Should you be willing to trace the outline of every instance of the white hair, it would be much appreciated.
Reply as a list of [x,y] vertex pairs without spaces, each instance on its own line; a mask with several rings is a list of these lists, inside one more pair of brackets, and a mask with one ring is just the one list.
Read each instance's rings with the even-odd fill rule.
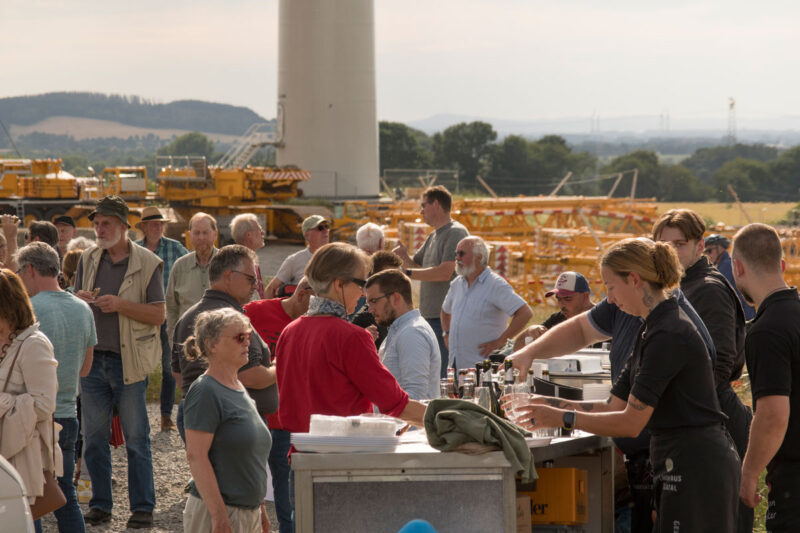
[[366,252],[371,253],[378,251],[382,248],[384,236],[383,229],[379,225],[369,222],[361,226],[356,233],[356,238],[357,246]]
[[486,267],[488,264],[490,253],[489,247],[484,240],[479,237],[475,236],[470,236],[463,239],[464,240],[472,243],[472,253],[481,256],[480,262],[481,266]]
[[84,250],[90,248],[96,244],[93,241],[87,238],[82,236],[78,236],[70,240],[67,245],[67,252],[77,249],[78,250]]
[[237,244],[241,244],[244,239],[247,232],[257,230],[258,226],[258,218],[253,213],[244,213],[236,216],[231,220],[230,225],[232,238]]

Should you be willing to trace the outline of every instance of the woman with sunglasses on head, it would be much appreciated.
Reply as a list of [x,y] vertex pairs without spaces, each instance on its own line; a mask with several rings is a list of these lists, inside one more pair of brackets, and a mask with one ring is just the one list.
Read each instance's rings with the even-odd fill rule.
[[666,243],[655,243],[647,239],[627,239],[614,244],[601,259],[601,275],[606,286],[608,300],[626,313],[644,318],[644,322],[631,356],[605,402],[577,402],[534,396],[531,404],[521,409],[515,408],[515,418],[528,421],[521,425],[532,429],[556,427],[576,428],[600,435],[619,437],[636,437],[646,426],[650,431],[650,461],[652,465],[656,513],[655,532],[678,531],[735,531],[740,468],[735,448],[723,425],[724,418],[716,396],[710,355],[695,326],[681,309],[670,291],[679,283],[682,272],[676,252]]
[[[44,472],[55,472],[56,477],[62,475],[62,460],[60,448],[55,445],[53,416],[55,411],[57,387],[56,361],[51,343],[38,328],[32,305],[21,278],[9,269],[1,269],[0,274],[0,452],[16,469],[24,482],[28,502],[32,504],[38,496],[43,496],[45,481]],[[41,532],[41,527],[37,519],[36,529]]]
[[286,431],[301,433],[308,432],[311,414],[348,416],[371,412],[374,404],[382,413],[401,418],[422,428],[425,405],[411,399],[380,361],[372,336],[362,328],[347,322],[346,317],[353,312],[357,302],[362,295],[370,265],[369,257],[356,247],[343,243],[333,243],[322,247],[314,255],[305,272],[305,276],[314,291],[307,314],[294,321],[283,330],[276,347],[277,374],[281,400],[278,414]]
[[184,421],[187,457],[191,471],[190,492],[183,515],[184,532],[216,532],[254,533],[262,531],[262,522],[269,531],[269,522],[262,502],[268,489],[266,465],[271,445],[271,437],[263,418],[238,377],[238,371],[248,360],[248,349],[252,333],[249,318],[231,307],[199,313],[195,323],[194,334],[185,343],[186,357],[192,360],[205,359],[209,368],[191,385],[184,401]]

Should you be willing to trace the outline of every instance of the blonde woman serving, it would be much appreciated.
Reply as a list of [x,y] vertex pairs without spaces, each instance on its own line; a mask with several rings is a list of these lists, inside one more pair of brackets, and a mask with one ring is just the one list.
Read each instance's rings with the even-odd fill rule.
[[606,402],[575,402],[534,396],[531,404],[523,409],[527,428],[565,427],[581,429],[592,433],[617,437],[636,437],[646,426],[651,432],[650,450],[657,517],[654,531],[735,531],[739,477],[739,461],[733,444],[722,425],[724,419],[715,392],[711,359],[704,343],[693,324],[669,292],[680,280],[681,268],[675,251],[666,243],[655,243],[647,239],[627,239],[614,244],[601,260],[601,274],[607,290],[608,300],[625,312],[643,318],[645,322],[629,359]]

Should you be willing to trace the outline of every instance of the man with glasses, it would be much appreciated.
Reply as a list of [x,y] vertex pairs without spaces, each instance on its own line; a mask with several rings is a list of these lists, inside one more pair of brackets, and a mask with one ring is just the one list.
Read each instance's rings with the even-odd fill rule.
[[532,311],[528,305],[501,276],[495,273],[487,266],[489,254],[488,245],[478,237],[472,236],[459,241],[456,252],[456,271],[459,276],[451,283],[441,310],[442,327],[450,332],[447,338],[450,354],[449,365],[458,368],[469,368],[484,360],[493,352],[505,346],[506,342],[519,334],[532,317]]
[[437,398],[439,394],[440,354],[436,337],[432,329],[413,304],[410,280],[400,270],[386,270],[370,276],[366,284],[366,295],[368,308],[378,323],[389,328],[387,337],[379,348],[379,354],[382,362],[412,399],[419,400]]
[[[232,237],[236,244],[242,245],[256,252],[265,246],[265,232],[256,215],[251,213],[245,213],[235,216],[230,223]],[[256,271],[257,282],[254,293],[251,299],[261,299],[265,298],[265,294],[260,269],[256,263]]]
[[440,314],[445,297],[450,287],[450,282],[455,276],[455,257],[456,247],[461,240],[469,235],[468,230],[461,224],[451,219],[450,214],[453,198],[444,186],[433,186],[424,191],[421,203],[421,213],[424,221],[435,230],[427,237],[422,247],[411,258],[402,242],[392,251],[404,260],[405,273],[410,279],[421,281],[419,301],[420,313],[429,322],[437,337],[442,358],[440,373],[441,377],[446,377],[448,350],[444,339],[448,333],[441,320]]
[[321,215],[311,215],[302,222],[301,229],[308,247],[289,256],[284,260],[275,276],[264,290],[265,298],[273,298],[280,295],[279,290],[284,295],[288,295],[300,281],[304,275],[305,268],[317,250],[328,243],[330,238],[330,226],[327,220]]
[[[231,307],[243,313],[243,305],[250,301],[250,297],[257,283],[256,271],[257,259],[255,253],[250,249],[241,245],[230,245],[222,248],[214,255],[209,264],[210,288],[205,291],[200,301],[186,311],[177,323],[173,336],[172,367],[173,372],[180,375],[179,383],[184,397],[192,383],[205,371],[206,365],[203,361],[186,359],[183,345],[187,338],[192,335],[196,318],[203,311]],[[248,363],[239,369],[238,377],[256,403],[256,407],[261,415],[269,415],[278,410],[278,392],[275,383],[275,369],[270,360],[270,352],[267,345],[257,333],[250,338]],[[178,430],[185,443],[185,435],[183,421],[183,401],[178,408],[177,422]]]

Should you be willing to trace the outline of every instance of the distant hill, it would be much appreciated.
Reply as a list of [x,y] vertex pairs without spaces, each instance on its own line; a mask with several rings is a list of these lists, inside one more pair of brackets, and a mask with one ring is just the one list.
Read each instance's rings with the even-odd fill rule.
[[150,102],[139,97],[76,92],[59,92],[32,96],[9,97],[0,99],[0,119],[8,126],[21,126],[30,132],[31,127],[53,117],[72,117],[112,122],[143,129],[197,131],[227,135],[241,135],[251,124],[268,121],[246,107],[192,100],[175,101],[166,104]]

